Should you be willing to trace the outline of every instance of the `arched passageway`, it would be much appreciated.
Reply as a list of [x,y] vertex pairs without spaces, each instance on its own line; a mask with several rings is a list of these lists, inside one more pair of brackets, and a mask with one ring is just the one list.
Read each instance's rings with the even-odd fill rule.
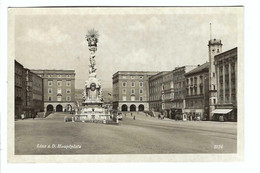
[[60,104],[56,106],[56,112],[62,112],[63,110],[62,104],[61,106]]
[[141,103],[138,107],[138,111],[144,111],[144,105],[142,104]]
[[131,105],[130,107],[130,111],[136,111],[136,106],[135,105]]
[[53,104],[52,106],[51,104],[47,106],[47,111],[53,111],[54,109],[53,108]]
[[121,110],[123,111],[127,111],[127,107],[128,109],[127,105],[123,104],[125,105],[122,105]]

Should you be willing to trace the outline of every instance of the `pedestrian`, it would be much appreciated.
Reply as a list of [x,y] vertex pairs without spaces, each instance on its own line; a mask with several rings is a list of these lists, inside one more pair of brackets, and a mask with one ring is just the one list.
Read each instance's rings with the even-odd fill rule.
[[67,122],[67,116],[64,117],[64,122]]
[[132,117],[132,112],[131,115]]
[[134,115],[133,120],[135,120],[135,116]]
[[21,115],[21,119],[24,120],[25,116],[24,114],[26,113],[24,111]]

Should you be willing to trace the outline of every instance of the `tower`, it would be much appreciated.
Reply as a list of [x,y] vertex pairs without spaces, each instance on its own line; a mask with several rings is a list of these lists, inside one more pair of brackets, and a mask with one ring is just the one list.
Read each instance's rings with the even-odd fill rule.
[[[209,117],[211,121],[213,115],[212,112],[215,108],[215,106],[217,102],[217,85],[216,72],[214,63],[214,59],[215,55],[216,55],[222,52],[222,44],[220,39],[212,39],[211,36],[211,30],[210,33],[210,39],[208,44],[209,56],[209,64],[210,62],[209,71]],[[211,23],[210,25],[210,31],[211,29]]]

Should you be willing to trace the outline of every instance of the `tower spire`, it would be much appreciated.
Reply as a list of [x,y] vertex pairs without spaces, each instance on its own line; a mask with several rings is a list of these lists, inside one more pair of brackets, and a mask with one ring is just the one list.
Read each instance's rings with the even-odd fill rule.
[[212,34],[211,23],[210,24],[210,41],[212,38]]

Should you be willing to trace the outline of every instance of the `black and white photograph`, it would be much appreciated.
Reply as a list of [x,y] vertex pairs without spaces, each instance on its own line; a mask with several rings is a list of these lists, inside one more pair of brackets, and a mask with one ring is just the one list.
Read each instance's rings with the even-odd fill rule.
[[[151,160],[156,161],[232,161],[241,160],[243,153],[243,73],[243,6],[235,7],[92,7],[72,8],[67,7],[53,8],[8,8],[8,160],[15,163],[26,162],[49,162],[47,158],[58,157],[55,161],[62,162],[70,156],[76,161],[84,162],[116,160],[129,161]],[[85,160],[79,159],[86,156]]]

